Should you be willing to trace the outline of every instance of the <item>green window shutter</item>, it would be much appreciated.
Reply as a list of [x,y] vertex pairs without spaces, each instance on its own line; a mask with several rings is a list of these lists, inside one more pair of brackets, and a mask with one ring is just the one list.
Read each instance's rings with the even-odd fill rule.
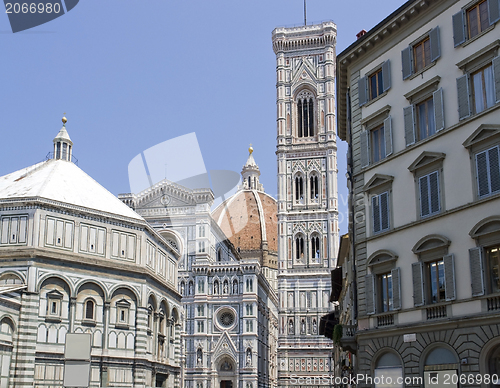
[[369,165],[369,131],[362,131],[360,134],[360,155],[361,167],[363,168]]
[[469,256],[471,276],[471,280],[472,296],[480,296],[485,294],[484,274],[483,270],[482,247],[477,247],[469,249]]
[[391,83],[390,63],[388,59],[387,61],[383,63],[382,68],[383,88],[384,92],[391,88]]
[[401,300],[401,287],[400,272],[400,268],[396,268],[391,271],[392,279],[392,301],[393,309],[396,310],[400,310],[402,305]]
[[387,157],[393,153],[392,128],[392,124],[391,115],[384,120],[384,131],[385,151]]
[[415,106],[411,105],[410,106],[403,108],[404,118],[405,138],[406,146],[408,146],[415,143],[415,128],[414,111],[414,107]]
[[435,119],[436,131],[440,131],[440,130],[444,129],[445,125],[444,118],[443,89],[441,88],[439,89],[433,93],[434,117]]
[[498,0],[488,0],[488,6],[489,18],[490,26],[499,20],[500,20],[500,1]]
[[494,82],[495,89],[496,101],[497,103],[500,102],[500,56],[498,56],[494,58],[492,62],[493,66]]
[[368,82],[367,77],[361,77],[358,82],[358,92],[359,106],[362,106],[368,102],[368,89],[367,91]]
[[447,301],[451,301],[456,299],[455,269],[454,260],[454,255],[450,254],[443,257],[444,265],[445,287],[445,296]]
[[421,262],[417,262],[412,264],[412,271],[413,289],[414,307],[422,306],[424,303],[424,296],[423,273],[423,266]]
[[463,10],[452,16],[453,31],[454,47],[456,47],[465,42],[466,38],[466,37],[465,14]]
[[429,36],[430,42],[431,62],[435,61],[439,58],[441,54],[440,49],[440,43],[439,26],[430,31]]
[[368,315],[375,314],[376,305],[375,288],[376,283],[375,279],[375,275],[371,274],[369,274],[365,276],[365,284],[366,306],[366,310]]
[[404,80],[410,77],[412,73],[412,57],[411,59],[412,52],[411,47],[408,47],[403,50],[402,51],[402,70],[403,80]]
[[458,103],[459,120],[461,120],[470,116],[471,114],[470,108],[469,87],[469,78],[467,74],[457,78]]

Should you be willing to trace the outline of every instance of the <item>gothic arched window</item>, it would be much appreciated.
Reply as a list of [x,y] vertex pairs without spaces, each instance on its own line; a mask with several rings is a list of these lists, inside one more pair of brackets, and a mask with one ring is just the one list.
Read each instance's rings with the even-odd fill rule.
[[304,239],[302,235],[300,235],[295,238],[296,258],[296,260],[300,260],[304,258]]
[[314,234],[311,238],[311,257],[314,259],[319,259],[320,257],[320,252],[321,248],[320,244],[320,240],[319,236],[315,235]]
[[313,174],[310,178],[310,197],[312,201],[317,200],[319,197],[319,193],[318,176],[314,175]]
[[304,137],[311,137],[315,135],[314,121],[314,98],[312,93],[308,91],[304,90],[298,95],[297,100],[297,137],[301,138]]
[[304,197],[304,182],[303,177],[299,175],[295,177],[295,201],[298,203],[303,203]]

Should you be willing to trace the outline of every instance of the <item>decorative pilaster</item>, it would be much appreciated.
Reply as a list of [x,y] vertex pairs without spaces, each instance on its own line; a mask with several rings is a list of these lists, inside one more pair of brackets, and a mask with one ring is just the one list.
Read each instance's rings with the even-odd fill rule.
[[21,306],[20,310],[18,331],[21,335],[17,335],[17,353],[12,361],[15,364],[13,376],[13,387],[34,387],[35,360],[37,337],[37,322],[39,306],[39,294],[26,292],[21,295]]

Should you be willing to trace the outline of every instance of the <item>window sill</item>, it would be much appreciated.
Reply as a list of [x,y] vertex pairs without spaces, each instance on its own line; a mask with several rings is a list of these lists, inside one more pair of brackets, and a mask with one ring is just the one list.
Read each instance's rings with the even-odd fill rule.
[[46,322],[59,323],[62,321],[61,317],[57,316],[46,316],[45,319]]
[[115,326],[116,329],[122,329],[127,330],[129,329],[129,325],[125,323],[116,323]]
[[468,39],[463,43],[455,47],[465,47],[470,44],[472,43],[495,28],[495,23],[483,31],[472,38]]
[[81,321],[82,325],[89,326],[96,326],[96,321],[94,320],[84,319]]
[[407,80],[411,80],[417,77],[422,74],[426,71],[431,68],[436,64],[437,60],[435,60],[435,61],[428,65],[423,68],[417,72],[408,77]]
[[388,90],[387,90],[373,99],[369,101],[365,104],[361,106],[361,108],[366,107],[367,107],[373,104],[384,97],[388,94]]

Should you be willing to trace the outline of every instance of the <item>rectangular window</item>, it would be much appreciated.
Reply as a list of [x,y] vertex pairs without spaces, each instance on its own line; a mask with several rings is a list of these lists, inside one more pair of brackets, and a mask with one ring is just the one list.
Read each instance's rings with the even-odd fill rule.
[[388,191],[383,193],[372,197],[372,204],[373,232],[376,233],[384,231],[390,229],[389,214],[389,195]]
[[440,38],[439,27],[437,26],[416,42],[409,45],[409,46],[402,50],[402,70],[403,80],[410,78],[413,75],[420,72],[437,60],[440,56]]
[[427,264],[428,273],[430,289],[429,290],[430,294],[429,303],[433,304],[438,303],[445,301],[446,297],[445,286],[445,279],[444,260],[441,259]]
[[479,113],[494,105],[496,101],[495,90],[495,82],[492,63],[489,65],[471,74],[471,80],[473,104],[476,113]]
[[370,100],[377,98],[378,96],[382,94],[384,90],[383,86],[383,82],[382,69],[379,69],[379,70],[369,76],[368,75],[369,81],[369,94]]
[[476,170],[478,189],[478,196],[481,198],[496,193],[500,191],[500,183],[499,146],[496,146],[477,154],[476,155]]
[[500,246],[497,246],[486,249],[486,256],[488,268],[489,280],[489,292],[492,293],[500,292]]
[[463,9],[452,16],[453,28],[454,46],[457,47],[469,39],[472,39],[480,34],[494,24],[500,19],[500,2],[497,0],[481,0],[471,7],[466,9]]
[[439,172],[435,171],[430,174],[423,176],[419,178],[420,207],[420,216],[424,217],[441,212],[440,211],[440,201],[439,178]]
[[489,19],[488,6],[488,2],[485,0],[481,2],[470,8],[466,12],[467,19],[468,35],[469,39],[471,39],[490,26]]
[[384,127],[383,125],[371,131],[371,142],[372,158],[372,162],[375,163],[381,160],[386,157],[385,142]]
[[436,129],[434,111],[434,106],[433,99],[432,97],[416,105],[417,123],[417,141],[422,140],[436,133]]
[[431,63],[430,42],[429,36],[425,38],[425,39],[418,43],[413,46],[413,55],[414,71],[415,73],[421,70],[427,66]]
[[379,276],[379,287],[381,296],[380,297],[380,301],[381,305],[380,312],[386,312],[394,310],[393,301],[393,284],[392,273],[390,272]]
[[390,89],[391,85],[390,62],[388,59],[377,69],[362,77],[358,81],[358,98],[359,106],[363,106],[368,102],[377,98]]

